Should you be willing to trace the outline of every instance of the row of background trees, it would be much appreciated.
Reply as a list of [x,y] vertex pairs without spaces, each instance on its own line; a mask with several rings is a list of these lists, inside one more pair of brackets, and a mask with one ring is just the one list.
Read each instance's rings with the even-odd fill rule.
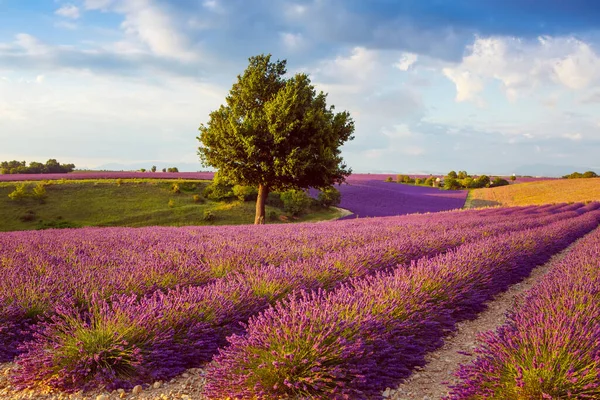
[[[436,182],[445,189],[452,190],[495,187],[509,185],[509,182],[503,178],[497,177],[492,180],[489,176],[485,175],[475,176],[470,175],[465,171],[459,171],[458,173],[454,171],[450,171],[443,179],[436,178],[435,176],[430,176],[426,178],[412,178],[408,175],[400,174],[396,176],[396,182],[399,183],[412,184],[428,186],[436,186]],[[386,180],[389,182],[393,182],[393,178],[389,176]],[[513,175],[510,179],[514,181],[517,178]]]
[[576,172],[570,173],[572,174],[562,176],[562,178],[567,179],[571,179],[590,178],[594,178],[599,177],[597,173],[593,171],[587,171],[583,173]]
[[[169,168],[164,168],[163,167],[162,172],[172,172],[176,173],[179,172],[178,168],[176,167],[167,167]],[[157,171],[157,167],[153,165],[150,169],[151,170],[146,170],[145,168],[141,168],[140,171],[141,172],[155,172]]]
[[55,159],[49,159],[45,164],[33,161],[27,165],[25,161],[19,161],[15,160],[11,161],[4,161],[0,162],[0,174],[38,174],[61,173],[67,173],[72,172],[75,168],[75,164],[61,164]]

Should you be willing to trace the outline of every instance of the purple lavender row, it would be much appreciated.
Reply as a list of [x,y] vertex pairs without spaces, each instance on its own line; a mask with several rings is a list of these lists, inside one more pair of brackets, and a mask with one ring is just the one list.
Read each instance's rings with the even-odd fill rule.
[[[209,360],[230,334],[243,332],[240,323],[294,290],[328,288],[352,277],[362,276],[402,262],[433,255],[481,237],[526,228],[551,221],[574,217],[577,213],[566,212],[529,221],[511,217],[512,221],[454,230],[442,235],[434,230],[416,235],[399,235],[399,241],[378,248],[385,251],[374,257],[373,247],[359,248],[334,262],[319,264],[302,261],[248,269],[202,287],[181,287],[167,292],[157,291],[145,297],[123,295],[112,297],[109,302],[95,294],[84,308],[68,297],[63,303],[55,305],[49,320],[39,324],[33,340],[20,349],[26,352],[17,360],[21,368],[17,381],[23,385],[41,383],[69,390],[100,385],[127,386],[140,382],[171,377],[192,366],[197,366]],[[463,217],[463,213],[455,213],[455,218]],[[102,347],[96,342],[102,338]]]
[[[202,285],[235,272],[242,273],[250,268],[301,262],[323,265],[345,261],[349,266],[380,255],[389,259],[391,263],[403,262],[404,258],[393,258],[402,247],[401,243],[407,235],[418,237],[425,232],[443,235],[452,230],[479,227],[489,218],[498,226],[513,219],[521,212],[517,209],[509,215],[485,217],[486,211],[440,214],[432,224],[429,216],[416,216],[368,221],[350,221],[334,225],[322,224],[297,226],[293,231],[288,228],[270,227],[256,236],[256,230],[245,227],[207,228],[115,228],[6,233],[0,235],[0,264],[4,278],[0,283],[0,327],[5,319],[15,319],[16,312],[25,320],[33,318],[52,308],[53,299],[68,295],[83,303],[91,293],[106,298],[114,294],[133,293],[141,295],[178,286]],[[570,210],[573,206],[557,206],[538,215],[539,219],[529,221],[536,226],[544,222],[542,215],[552,216],[555,211]],[[360,261],[349,262],[347,254],[356,261],[356,249],[364,249]],[[10,307],[11,318],[4,316]]]
[[409,375],[415,366],[424,364],[424,354],[440,346],[444,335],[453,330],[457,321],[473,317],[485,307],[484,302],[525,276],[537,265],[545,262],[554,254],[597,226],[600,220],[599,210],[575,218],[557,222],[542,228],[512,233],[464,245],[453,251],[435,258],[419,260],[412,268],[399,268],[392,272],[353,281],[332,292],[304,293],[281,302],[249,320],[246,334],[229,337],[230,345],[219,352],[207,375],[207,394],[209,398],[267,399],[272,398],[312,398],[347,399],[380,398],[384,388],[398,383]]
[[482,343],[476,350],[478,357],[473,363],[461,367],[457,374],[463,381],[453,389],[450,399],[506,398],[515,399],[527,398],[546,399],[600,399],[600,227],[577,244],[561,262],[531,290],[515,312],[509,314],[507,322],[495,331],[481,335]]

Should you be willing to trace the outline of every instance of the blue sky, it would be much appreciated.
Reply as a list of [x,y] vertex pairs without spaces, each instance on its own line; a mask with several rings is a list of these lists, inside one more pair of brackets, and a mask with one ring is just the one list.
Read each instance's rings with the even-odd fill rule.
[[90,168],[111,164],[158,165],[180,165],[191,171],[201,169],[196,153],[198,126],[207,121],[209,112],[221,105],[237,74],[244,70],[249,56],[271,52],[276,59],[288,59],[288,73],[307,72],[318,90],[326,91],[337,110],[349,110],[356,123],[355,140],[344,146],[343,156],[355,172],[445,172],[452,169],[481,173],[520,173],[524,165],[561,165],[600,170],[600,2],[579,0],[368,0],[177,0],[0,0],[0,159],[40,160],[52,158]]

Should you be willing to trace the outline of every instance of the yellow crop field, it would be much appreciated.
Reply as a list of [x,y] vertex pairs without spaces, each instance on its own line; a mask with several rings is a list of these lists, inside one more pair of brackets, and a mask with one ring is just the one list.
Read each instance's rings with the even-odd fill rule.
[[569,202],[600,201],[600,178],[593,178],[589,179],[566,179],[539,181],[516,184],[494,188],[485,188],[472,190],[467,201],[466,208],[473,208],[496,205],[509,206],[532,205]]

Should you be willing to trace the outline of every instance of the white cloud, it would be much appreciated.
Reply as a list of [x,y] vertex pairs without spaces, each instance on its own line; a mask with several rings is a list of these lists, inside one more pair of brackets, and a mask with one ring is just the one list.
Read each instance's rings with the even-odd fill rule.
[[44,82],[45,78],[45,76],[43,75],[38,75],[36,78],[36,82],[40,84]]
[[15,44],[25,50],[27,54],[32,55],[38,55],[47,53],[50,51],[49,47],[44,44],[35,37],[31,35],[23,33],[20,33],[15,36]]
[[303,35],[300,33],[280,32],[281,41],[288,50],[294,51],[299,50],[305,46],[305,41]]
[[563,137],[574,141],[580,141],[583,137],[581,133],[566,133],[568,134],[564,134]]
[[414,65],[418,59],[417,55],[413,53],[404,53],[398,62],[394,64],[395,67],[402,71],[408,71],[410,67]]
[[[137,41],[145,45],[156,56],[174,59],[184,62],[193,62],[198,60],[198,55],[179,25],[181,21],[177,20],[168,9],[151,0],[85,0],[85,9],[116,12],[125,16],[124,20],[121,24],[121,28],[125,33],[128,40]],[[207,2],[208,5],[218,6],[217,2]]]
[[600,59],[587,44],[578,41],[574,43],[574,48],[570,54],[558,61],[554,67],[554,71],[558,80],[566,86],[572,89],[582,89],[588,87],[593,80],[597,79],[600,75]]
[[77,19],[80,17],[80,11],[78,7],[74,5],[70,4],[63,6],[55,11],[55,14],[66,18]]
[[489,37],[487,38],[477,38],[468,49],[468,53],[457,66],[443,68],[443,73],[455,84],[457,92],[456,101],[477,101],[486,84],[494,80],[501,82],[506,97],[512,101],[540,86],[556,84],[566,88],[578,90],[590,87],[600,78],[600,59],[588,44],[570,37],[540,38],[536,41],[529,41],[508,37]]

